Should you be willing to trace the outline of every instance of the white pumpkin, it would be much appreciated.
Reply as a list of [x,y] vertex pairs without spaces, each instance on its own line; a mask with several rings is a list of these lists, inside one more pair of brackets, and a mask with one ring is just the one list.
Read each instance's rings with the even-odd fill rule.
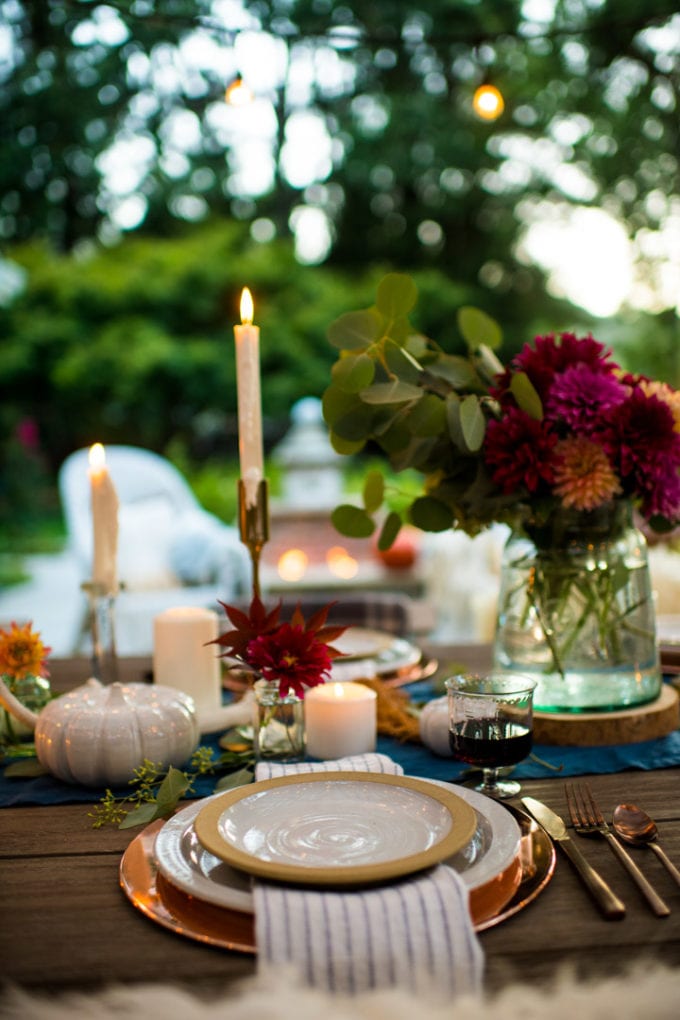
[[67,782],[90,786],[109,786],[127,783],[145,758],[161,764],[163,768],[184,764],[199,743],[199,728],[193,701],[188,695],[165,686],[139,683],[103,685],[93,678],[82,686],[53,700],[41,711],[35,726],[35,745],[38,759],[51,774]]
[[422,743],[435,753],[443,757],[453,757],[449,741],[449,722],[448,699],[446,695],[432,700],[424,705],[419,718],[419,728]]

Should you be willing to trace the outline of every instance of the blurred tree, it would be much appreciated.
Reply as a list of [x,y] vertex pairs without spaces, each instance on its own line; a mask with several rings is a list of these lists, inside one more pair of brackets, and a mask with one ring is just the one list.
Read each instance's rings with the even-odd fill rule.
[[[377,259],[404,267],[437,265],[482,289],[488,310],[521,320],[544,298],[541,276],[518,241],[529,223],[564,218],[573,205],[596,205],[625,222],[646,269],[650,308],[668,249],[658,238],[664,221],[678,216],[677,116],[680,63],[677,0],[553,0],[540,4],[509,0],[346,0],[250,0],[226,5],[209,0],[109,0],[0,0],[0,19],[5,21],[0,77],[0,236],[11,242],[45,235],[64,250],[96,234],[109,241],[123,229],[164,235],[217,213],[249,222],[258,240],[293,233],[303,241],[312,222],[316,231],[315,250],[300,250],[301,259],[349,266]],[[496,122],[483,122],[472,112],[472,92],[487,77],[501,87],[506,113]],[[238,70],[251,73],[256,93],[253,106],[235,111],[224,102],[224,87]]]

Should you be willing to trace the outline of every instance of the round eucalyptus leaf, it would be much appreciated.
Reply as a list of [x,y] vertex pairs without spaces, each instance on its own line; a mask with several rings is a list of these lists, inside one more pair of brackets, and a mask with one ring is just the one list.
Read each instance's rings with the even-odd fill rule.
[[386,518],[382,526],[378,539],[377,546],[380,551],[385,551],[391,547],[395,540],[402,526],[402,520],[399,514],[392,510]]
[[348,393],[358,393],[372,383],[375,375],[375,361],[364,352],[357,355],[347,355],[335,363],[332,368],[332,377],[335,384]]
[[453,387],[460,390],[468,388],[479,382],[477,375],[473,367],[467,359],[459,356],[442,354],[428,365],[428,371],[433,375],[443,378]]
[[409,353],[419,362],[428,352],[428,345],[427,338],[421,334],[417,333],[410,333],[405,346]]
[[341,418],[357,407],[361,408],[362,404],[359,398],[343,389],[334,383],[333,383],[325,389],[322,398],[322,410],[324,419],[329,425],[333,426],[336,420]]
[[384,352],[385,360],[390,371],[402,381],[415,384],[421,375],[422,371],[421,367],[409,353],[402,347],[388,339],[384,346]]
[[358,453],[365,447],[365,440],[346,440],[336,434],[335,432],[331,431],[329,436],[331,445],[337,454],[350,456]]
[[433,394],[425,394],[408,415],[407,424],[412,434],[416,436],[435,436],[445,432],[447,427],[446,418],[446,405],[442,400]]
[[522,410],[532,418],[538,421],[543,420],[543,407],[541,399],[539,395],[528,376],[525,372],[517,372],[512,376],[510,388],[520,409]]
[[417,298],[417,288],[412,278],[406,274],[392,273],[385,276],[378,285],[376,303],[378,310],[390,319],[395,320],[401,317],[407,316],[415,305]]
[[355,442],[360,441],[365,442],[372,433],[372,412],[369,406],[360,404],[359,406],[354,406],[345,413],[337,417],[332,423],[333,430],[339,437],[347,441]]
[[347,504],[343,504],[332,510],[331,519],[336,530],[347,537],[360,538],[366,538],[371,536],[375,529],[375,524],[368,514],[363,509]]
[[454,393],[449,393],[446,399],[446,417],[449,436],[456,447],[465,450],[466,446],[462,428],[460,407],[461,403],[460,397]]
[[477,350],[482,344],[494,350],[502,344],[502,332],[498,323],[486,313],[472,306],[463,306],[458,310],[457,317],[459,329],[470,350]]
[[369,404],[383,404],[404,403],[415,400],[419,400],[423,395],[423,391],[417,386],[396,379],[389,382],[375,384],[365,390],[361,395],[362,400]]
[[433,497],[426,496],[415,499],[410,508],[409,515],[413,524],[422,530],[430,532],[438,532],[445,531],[453,525],[453,514],[449,507]]
[[381,331],[381,320],[374,308],[345,313],[332,323],[328,329],[328,340],[335,347],[342,350],[358,350],[365,349],[377,340]]
[[375,512],[382,504],[384,496],[385,483],[382,473],[378,470],[372,470],[367,473],[363,486],[363,501],[366,512],[370,514]]
[[479,399],[474,395],[468,395],[461,401],[460,410],[460,418],[462,431],[467,448],[472,452],[476,452],[481,448],[486,430],[486,420],[481,408]]

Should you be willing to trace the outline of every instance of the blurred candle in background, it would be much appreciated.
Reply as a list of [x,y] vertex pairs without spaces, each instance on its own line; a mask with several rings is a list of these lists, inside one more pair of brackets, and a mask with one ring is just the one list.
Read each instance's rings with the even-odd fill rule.
[[97,585],[101,585],[107,594],[115,594],[117,590],[117,567],[118,513],[119,501],[106,464],[104,447],[99,443],[95,443],[89,450],[89,476],[90,480],[93,538],[92,582]]
[[240,473],[245,489],[247,506],[257,505],[258,484],[263,478],[263,449],[259,349],[259,328],[253,324],[254,306],[249,288],[244,288],[241,298],[240,309],[242,324],[235,326],[237,385]]
[[362,684],[350,682],[333,682],[315,687],[307,691],[304,699],[307,754],[312,757],[325,760],[374,751],[376,746],[377,724],[377,696],[375,691]]

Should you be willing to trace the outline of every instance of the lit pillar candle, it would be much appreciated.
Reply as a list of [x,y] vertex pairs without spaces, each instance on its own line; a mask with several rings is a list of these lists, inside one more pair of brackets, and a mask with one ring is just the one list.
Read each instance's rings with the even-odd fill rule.
[[105,453],[103,445],[97,442],[89,450],[89,475],[90,481],[93,540],[92,582],[97,585],[101,585],[107,593],[115,594],[117,590],[117,565],[118,515],[119,501],[105,461]]
[[317,686],[306,692],[304,700],[307,753],[312,757],[327,760],[375,750],[377,727],[377,696],[375,691],[365,685],[351,682],[336,682]]
[[259,352],[259,327],[253,325],[254,305],[249,289],[243,288],[240,309],[242,324],[234,327],[236,348],[237,392],[239,437],[240,473],[245,489],[247,506],[256,506],[258,485],[263,478],[263,450]]
[[164,611],[154,617],[153,671],[154,682],[182,691],[193,698],[199,720],[221,705],[221,687],[219,647],[208,643],[218,638],[218,615],[214,611],[199,607],[174,607]]

